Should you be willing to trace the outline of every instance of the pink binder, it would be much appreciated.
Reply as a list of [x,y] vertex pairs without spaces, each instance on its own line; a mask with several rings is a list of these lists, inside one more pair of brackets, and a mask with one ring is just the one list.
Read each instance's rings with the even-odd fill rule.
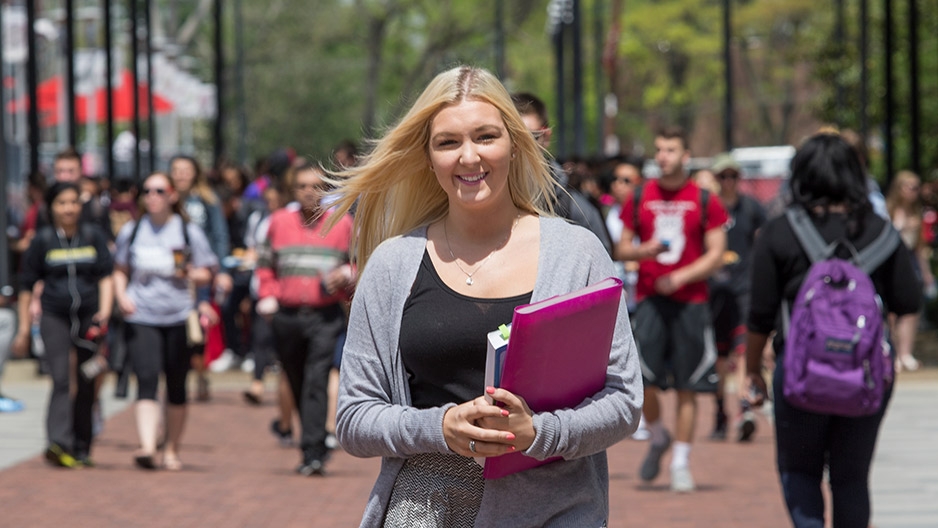
[[[622,291],[622,282],[616,278],[608,278],[583,289],[515,308],[503,370],[499,386],[523,397],[534,413],[574,407],[603,388]],[[513,473],[559,460],[555,458],[540,461],[518,452],[501,456],[486,458],[483,474],[486,479],[500,478]]]

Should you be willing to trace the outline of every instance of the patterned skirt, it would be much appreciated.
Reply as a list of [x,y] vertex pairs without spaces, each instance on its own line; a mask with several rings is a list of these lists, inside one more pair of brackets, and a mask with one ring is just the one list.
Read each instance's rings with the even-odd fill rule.
[[430,453],[417,455],[408,459],[398,475],[390,499],[384,523],[385,528],[435,528],[439,527],[456,528],[472,528],[480,507],[484,486],[482,467],[471,458],[455,455]]

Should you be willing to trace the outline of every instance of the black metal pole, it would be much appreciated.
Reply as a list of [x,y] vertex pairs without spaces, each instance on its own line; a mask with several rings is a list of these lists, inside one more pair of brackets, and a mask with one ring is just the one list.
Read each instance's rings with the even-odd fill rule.
[[883,32],[884,36],[884,54],[885,58],[884,65],[885,101],[885,128],[884,135],[886,168],[885,183],[887,189],[892,180],[894,167],[894,147],[893,140],[894,108],[893,69],[893,41],[891,0],[884,0]]
[[556,111],[557,121],[553,127],[556,134],[556,150],[558,159],[566,157],[566,140],[565,127],[566,123],[565,114],[565,98],[564,45],[564,24],[559,21],[554,37],[556,68],[557,73],[555,82],[556,89],[557,109]]
[[868,28],[869,18],[869,4],[868,0],[860,0],[860,19],[859,23],[860,33],[860,91],[859,95],[860,101],[859,109],[860,115],[860,134],[863,144],[866,145],[869,133],[868,111],[869,97],[869,32]]
[[74,22],[74,0],[65,0],[65,43],[64,50],[66,61],[66,85],[67,89],[66,94],[68,132],[67,133],[69,147],[77,148],[77,123],[75,105],[76,98],[75,85],[76,80],[75,75]]
[[105,150],[106,152],[108,177],[112,182],[115,177],[115,173],[114,150],[113,145],[115,137],[114,122],[113,80],[114,70],[112,50],[112,25],[111,0],[104,0],[103,5],[105,48],[105,68],[106,72],[105,87],[106,131]]
[[[0,81],[0,205],[3,209],[0,213],[0,232],[2,236],[6,236],[8,224],[8,202],[7,191],[8,179],[6,127],[6,94],[4,83]],[[0,247],[0,296],[10,298],[13,294],[10,277],[10,252],[8,243],[2,243]],[[0,7],[0,43],[4,43],[4,29],[3,10]],[[0,71],[3,71],[2,45],[0,45]]]
[[151,173],[157,169],[156,164],[156,151],[157,145],[154,113],[153,92],[152,44],[151,5],[151,0],[144,0],[144,8],[145,6],[144,19],[146,38],[145,43],[147,88],[146,92],[147,104],[147,134],[149,141],[148,159],[149,167],[148,171]]
[[723,130],[725,149],[728,153],[734,147],[732,134],[733,120],[733,74],[731,48],[732,27],[731,26],[732,17],[731,8],[731,0],[723,0],[723,45],[724,79],[725,89],[724,102]]
[[26,26],[28,51],[26,76],[29,101],[29,106],[27,118],[28,124],[29,152],[29,171],[39,171],[39,154],[40,132],[38,114],[38,97],[37,46],[35,30],[36,13],[34,1],[25,1],[26,7],[27,22]]
[[131,33],[131,70],[132,84],[131,88],[132,100],[132,127],[134,138],[134,179],[138,182],[142,180],[141,167],[140,144],[141,139],[140,134],[140,120],[139,109],[140,105],[139,92],[139,75],[138,60],[139,52],[138,29],[138,0],[129,0],[130,6],[129,15],[131,19],[130,29]]
[[603,73],[603,62],[604,40],[603,20],[604,2],[600,0],[594,0],[593,20],[594,44],[594,89],[596,100],[596,136],[597,154],[601,157],[605,154],[604,137],[605,91]]
[[908,36],[909,52],[910,112],[911,170],[917,174],[921,175],[921,132],[920,109],[920,94],[919,77],[918,26],[917,21],[918,17],[917,0],[908,0]]
[[215,32],[214,36],[215,58],[216,105],[216,118],[214,126],[214,166],[218,166],[225,152],[224,137],[225,108],[224,101],[225,92],[224,81],[224,62],[222,16],[222,0],[216,0],[214,6],[214,18]]
[[495,72],[497,77],[504,81],[505,75],[505,42],[504,19],[504,0],[493,0],[495,5],[495,25],[494,46]]
[[573,150],[575,155],[582,156],[585,152],[584,105],[583,80],[582,19],[581,0],[572,0],[573,18],[571,36],[572,36],[573,98],[574,143]]
[[247,163],[247,129],[248,131],[247,119],[244,76],[244,41],[243,12],[243,0],[236,0],[235,4],[236,60],[235,70],[237,95],[238,129],[238,162],[243,165]]
[[[836,0],[835,10],[836,12],[835,40],[839,56],[843,56],[846,48],[845,35],[845,9],[844,0]],[[845,90],[840,71],[834,78],[835,86],[836,124],[841,127],[844,123],[845,106]]]

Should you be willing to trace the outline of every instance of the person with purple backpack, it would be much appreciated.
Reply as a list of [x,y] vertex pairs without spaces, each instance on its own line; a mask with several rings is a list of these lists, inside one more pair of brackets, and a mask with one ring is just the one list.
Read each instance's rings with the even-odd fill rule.
[[[833,527],[868,527],[870,516],[869,473],[877,436],[893,388],[892,351],[881,319],[887,312],[899,315],[917,312],[921,301],[920,288],[914,274],[911,254],[904,245],[895,243],[895,230],[874,212],[868,198],[864,173],[855,150],[838,133],[822,132],[807,139],[792,160],[790,186],[793,200],[787,212],[765,223],[755,244],[746,351],[746,377],[740,393],[757,407],[763,403],[767,388],[762,373],[762,353],[771,331],[776,330],[773,346],[777,359],[772,385],[775,417],[777,462],[784,498],[795,528],[825,527],[822,481],[828,468]],[[820,317],[851,321],[848,328],[838,329]],[[824,311],[818,312],[818,304],[831,303]],[[855,390],[852,400],[841,397]],[[872,301],[872,310],[861,308]]]

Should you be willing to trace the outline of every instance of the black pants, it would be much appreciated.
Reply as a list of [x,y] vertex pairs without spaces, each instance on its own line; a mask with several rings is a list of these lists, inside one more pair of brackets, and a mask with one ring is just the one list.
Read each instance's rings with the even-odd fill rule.
[[225,338],[226,347],[239,357],[243,359],[246,355],[248,343],[245,343],[243,338],[245,334],[250,335],[252,328],[250,324],[246,324],[247,328],[239,327],[236,323],[236,317],[239,311],[242,301],[250,296],[250,290],[251,272],[236,271],[232,274],[233,286],[231,291],[221,307],[221,316]]
[[[46,349],[45,358],[53,383],[46,422],[48,442],[57,444],[64,449],[78,456],[90,455],[92,436],[92,409],[94,401],[94,381],[87,379],[78,372],[77,366],[91,358],[95,351],[87,346],[93,344],[83,340],[78,340],[72,336],[72,323],[69,318],[45,312],[42,316],[40,323],[40,331]],[[80,318],[79,335],[86,331],[91,322],[91,316]],[[76,362],[73,364],[70,356],[73,348],[76,352]],[[71,391],[72,382],[76,383],[74,395]]]
[[799,409],[789,404],[783,396],[784,368],[781,357],[777,362],[774,378],[774,411],[776,426],[777,464],[785,499],[793,524],[797,528],[824,528],[824,501],[821,489],[824,467],[828,466],[832,500],[833,524],[834,528],[867,528],[870,518],[869,473],[879,429],[891,396],[893,386],[888,388],[879,411],[871,416],[847,417],[817,414]]
[[[255,380],[263,380],[266,369],[274,365],[277,360],[274,341],[271,328],[271,323],[264,318],[259,316],[252,317],[251,327],[251,349],[253,353],[255,363],[253,376]],[[254,313],[256,303],[252,303],[252,313]]]
[[344,314],[338,305],[313,309],[297,309],[283,308],[273,317],[272,328],[277,351],[296,403],[302,427],[300,447],[304,454],[316,458],[322,458],[327,450],[325,445],[327,410],[327,390],[329,373],[332,367],[336,339],[345,325]]
[[186,387],[186,378],[190,368],[191,355],[186,342],[186,333],[184,324],[165,326],[153,326],[142,324],[128,323],[126,328],[129,357],[138,383],[138,399],[156,399],[160,373],[165,374],[167,398],[170,405],[182,405],[187,402]]

